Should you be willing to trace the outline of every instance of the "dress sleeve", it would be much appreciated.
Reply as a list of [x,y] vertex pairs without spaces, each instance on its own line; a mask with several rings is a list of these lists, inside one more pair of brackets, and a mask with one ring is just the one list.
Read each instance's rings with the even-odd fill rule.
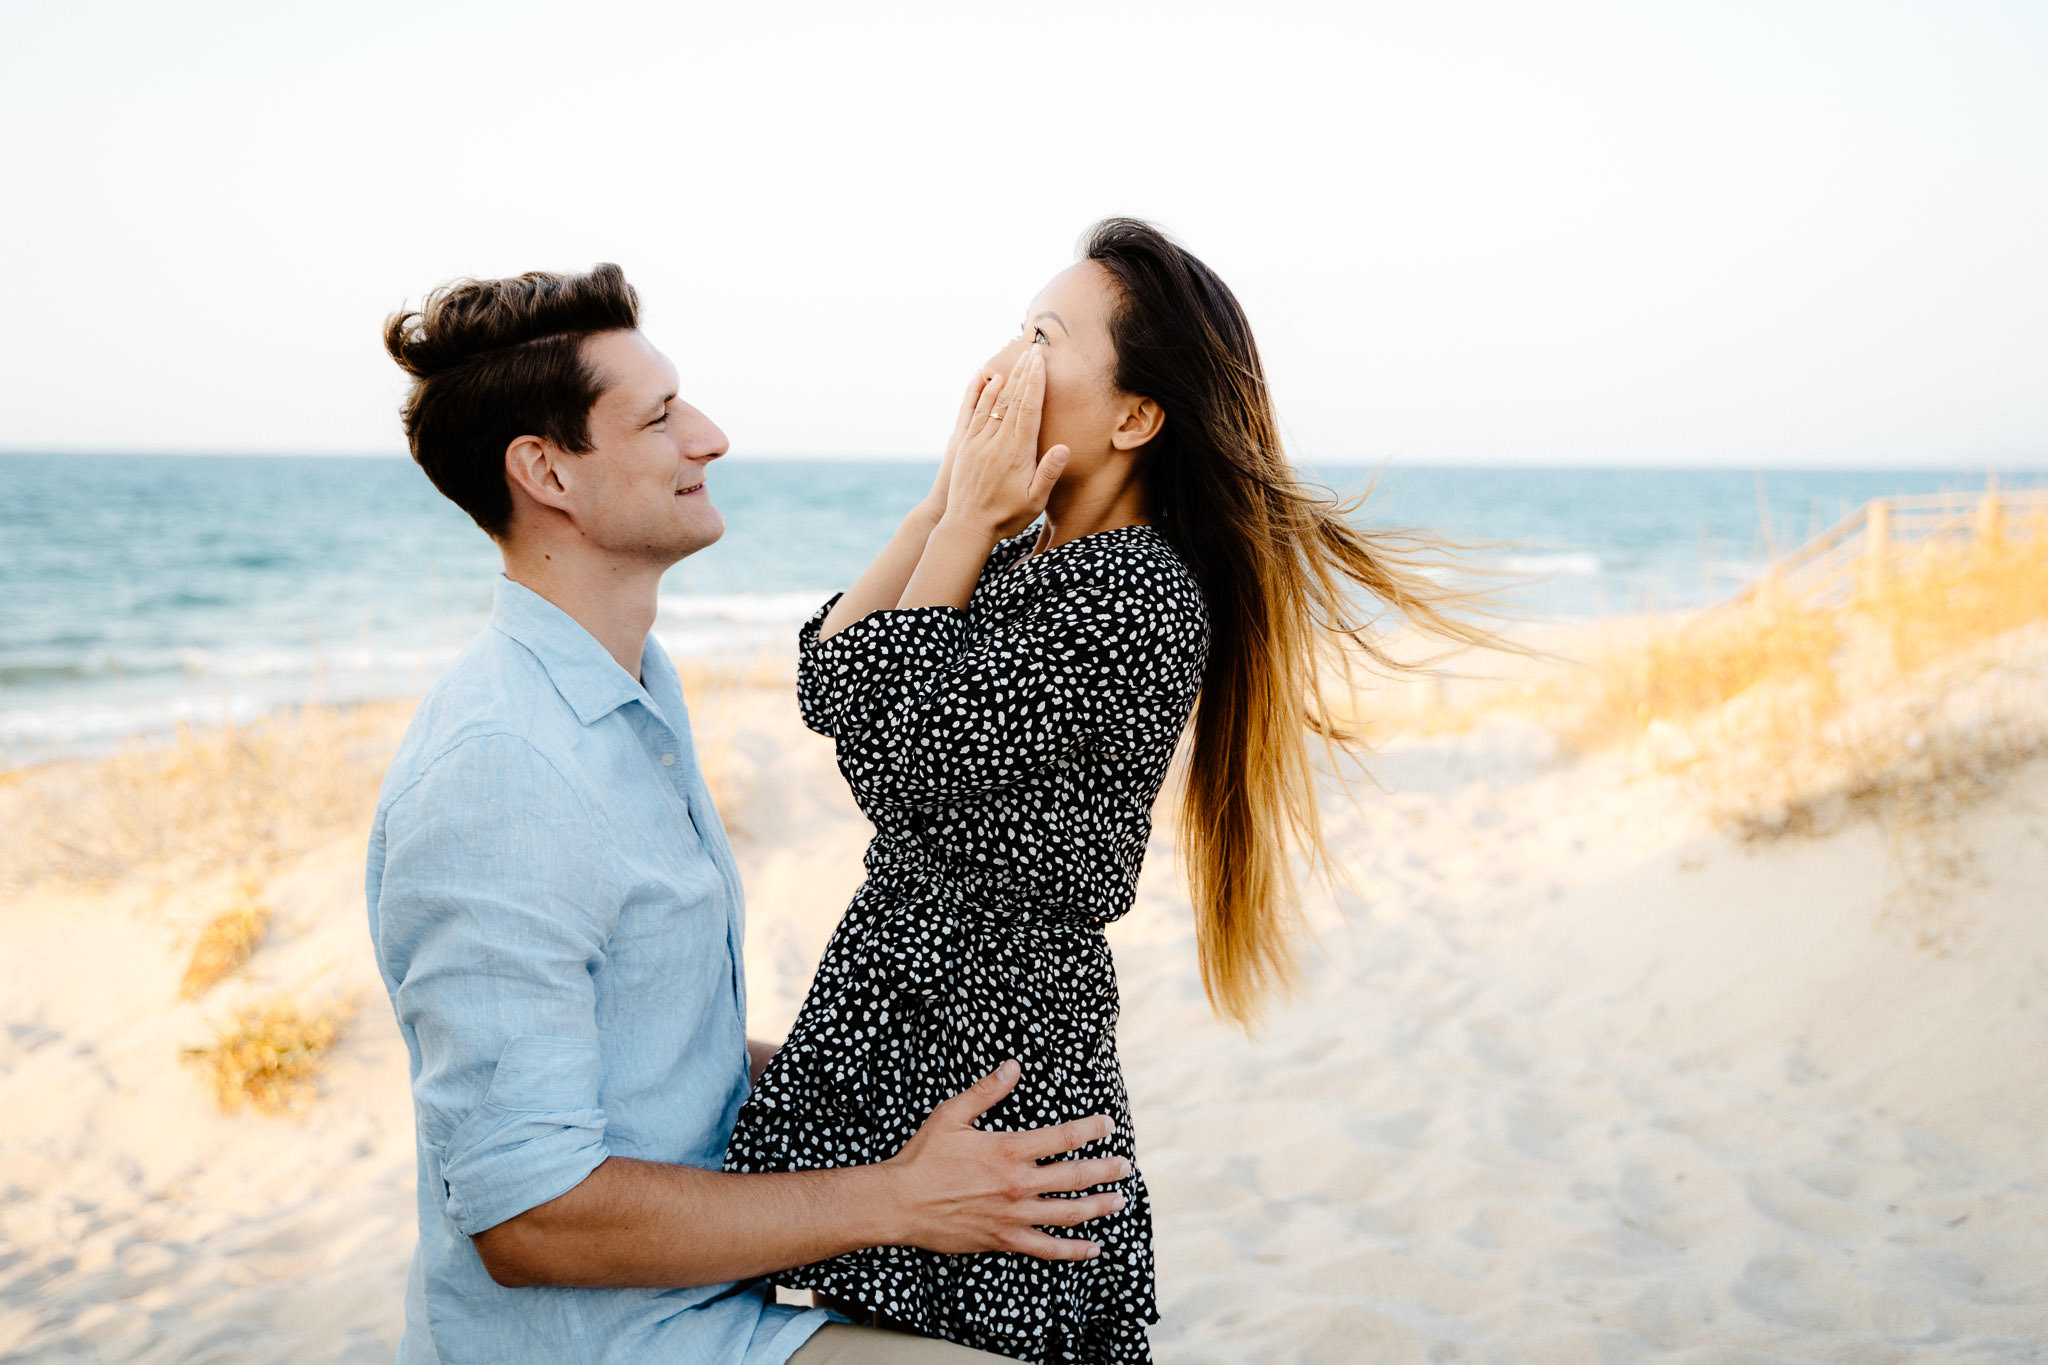
[[592,973],[604,959],[621,898],[592,883],[590,870],[607,866],[607,855],[577,790],[526,740],[500,734],[467,740],[439,759],[388,810],[375,948],[392,982],[394,1008],[416,1038],[419,1065],[414,1094],[423,1141],[440,1151],[445,1212],[459,1232],[472,1236],[573,1188],[609,1156],[600,1092],[603,1070]]
[[819,634],[825,619],[844,594],[835,593],[809,617],[800,629],[797,692],[801,715],[807,728],[829,737],[834,734],[836,706],[832,667],[829,660],[821,660]]
[[1100,578],[1052,584],[1019,619],[981,638],[970,636],[967,613],[951,606],[879,610],[819,643],[813,628],[805,657],[807,722],[837,740],[840,765],[857,794],[873,804],[910,806],[953,800],[1013,784],[1083,751],[1132,755],[1176,742],[1199,684],[1206,646],[1206,623],[1197,605]]

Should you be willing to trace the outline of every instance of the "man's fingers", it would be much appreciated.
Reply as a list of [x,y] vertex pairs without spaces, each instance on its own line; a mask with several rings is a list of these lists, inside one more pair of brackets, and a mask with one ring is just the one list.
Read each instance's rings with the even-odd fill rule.
[[928,1123],[944,1116],[947,1123],[960,1127],[971,1127],[975,1120],[1008,1095],[1014,1088],[1022,1071],[1016,1060],[1006,1060],[997,1069],[965,1091],[943,1102],[935,1108]]
[[1113,1125],[1108,1117],[1097,1115],[1054,1126],[1029,1130],[1017,1135],[1017,1146],[1022,1153],[1036,1160],[1075,1150],[1091,1142],[1105,1139],[1113,1132]]
[[1133,1173],[1132,1164],[1120,1156],[1076,1161],[1055,1161],[1036,1168],[1036,1178],[1033,1183],[1034,1193],[1041,1194],[1073,1192],[1120,1181]]
[[1032,1229],[1020,1234],[1009,1249],[1047,1260],[1069,1261],[1091,1259],[1100,1254],[1100,1246],[1089,1240],[1057,1237]]
[[1118,1212],[1126,1206],[1127,1200],[1121,1193],[1106,1192],[1094,1195],[1069,1199],[1040,1199],[1029,1215],[1037,1225],[1070,1227]]

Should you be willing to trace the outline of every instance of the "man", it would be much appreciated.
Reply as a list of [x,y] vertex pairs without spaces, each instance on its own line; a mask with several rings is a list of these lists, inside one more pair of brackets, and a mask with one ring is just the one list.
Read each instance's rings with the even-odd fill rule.
[[431,480],[496,540],[504,558],[490,625],[424,701],[387,776],[370,840],[367,881],[371,938],[409,1052],[418,1131],[420,1241],[408,1281],[403,1362],[604,1360],[762,1365],[993,1359],[955,1346],[831,1322],[823,1312],[774,1305],[752,1277],[867,1245],[909,1244],[944,1252],[1007,1250],[1063,1259],[1094,1254],[1093,1243],[1048,1235],[1033,1225],[1074,1225],[1112,1210],[1117,1194],[1041,1200],[1123,1177],[1121,1159],[1040,1163],[1108,1133],[1102,1117],[1029,1133],[983,1133],[973,1123],[1015,1085],[1014,1062],[941,1107],[893,1160],[848,1170],[743,1176],[718,1169],[755,1052],[744,1033],[741,896],[731,852],[699,771],[675,669],[650,636],[662,572],[723,534],[706,475],[728,446],[718,427],[678,397],[676,371],[638,330],[637,297],[615,265],[585,273],[455,283],[387,323],[386,347],[414,381],[403,411],[411,451]]

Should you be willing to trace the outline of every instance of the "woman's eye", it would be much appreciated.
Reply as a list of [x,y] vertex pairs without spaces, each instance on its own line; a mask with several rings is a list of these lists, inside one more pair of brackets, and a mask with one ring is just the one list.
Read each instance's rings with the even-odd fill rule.
[[1033,344],[1045,343],[1049,343],[1049,337],[1041,329],[1033,328],[1033,334],[1034,340]]

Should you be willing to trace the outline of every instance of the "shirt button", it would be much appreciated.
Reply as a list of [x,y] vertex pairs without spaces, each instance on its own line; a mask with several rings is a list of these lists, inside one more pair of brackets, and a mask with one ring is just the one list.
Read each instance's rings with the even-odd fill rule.
[[673,766],[676,760],[675,754],[671,753],[664,753],[661,757],[661,764],[666,767]]

